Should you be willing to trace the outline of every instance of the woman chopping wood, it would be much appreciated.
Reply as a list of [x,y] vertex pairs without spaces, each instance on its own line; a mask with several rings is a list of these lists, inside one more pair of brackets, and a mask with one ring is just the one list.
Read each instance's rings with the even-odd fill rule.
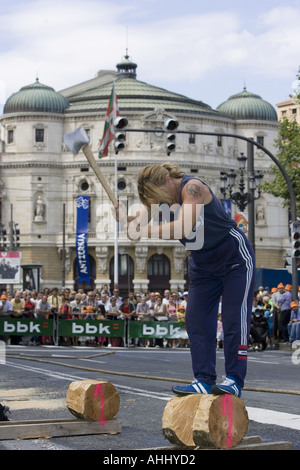
[[[236,223],[225,212],[220,202],[208,185],[198,178],[184,174],[176,164],[163,163],[146,166],[140,173],[138,179],[139,198],[144,207],[134,216],[127,216],[127,231],[131,239],[152,237],[178,239],[190,251],[189,266],[190,283],[186,314],[186,327],[189,338],[194,379],[190,385],[172,387],[177,395],[198,394],[219,394],[228,393],[240,397],[246,375],[247,361],[247,347],[250,328],[253,296],[254,253],[244,233],[238,229]],[[226,379],[216,386],[216,331],[220,297],[222,297],[222,317],[224,333],[224,350]],[[148,223],[158,208],[166,219],[155,227]],[[121,219],[125,209],[120,204],[116,206],[116,217]]]

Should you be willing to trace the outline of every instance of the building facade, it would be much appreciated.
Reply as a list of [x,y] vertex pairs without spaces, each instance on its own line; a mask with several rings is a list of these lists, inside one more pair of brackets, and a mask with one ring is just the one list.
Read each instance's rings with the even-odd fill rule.
[[286,118],[290,120],[296,120],[297,124],[300,125],[300,105],[298,101],[298,100],[293,99],[289,99],[276,105],[278,109],[278,119],[280,120],[284,118]]
[[[99,72],[95,78],[58,92],[36,80],[32,85],[26,86],[8,98],[0,119],[2,146],[0,170],[1,222],[8,228],[12,207],[13,221],[19,223],[22,264],[36,263],[41,265],[41,288],[58,286],[62,283],[71,288],[78,287],[78,274],[75,243],[76,231],[76,200],[78,195],[88,195],[90,202],[88,240],[91,287],[100,289],[106,282],[112,288],[114,283],[115,227],[111,212],[112,205],[81,151],[74,156],[64,144],[64,134],[82,126],[88,133],[93,153],[113,191],[117,180],[118,196],[128,204],[129,210],[134,211],[138,208],[137,179],[139,171],[148,163],[177,162],[186,173],[202,178],[221,199],[220,172],[238,168],[237,158],[242,151],[247,156],[247,143],[237,138],[211,135],[198,135],[197,132],[241,135],[259,142],[274,153],[274,140],[277,136],[278,125],[276,110],[259,96],[244,90],[228,99],[215,110],[206,104],[138,80],[136,73],[137,65],[126,56],[117,66],[117,70]],[[133,289],[137,292],[141,291],[170,289],[182,291],[188,289],[188,254],[178,241],[152,239],[133,243],[121,231],[118,241],[119,274],[118,283],[121,290]],[[255,203],[255,232],[257,267],[280,268],[284,266],[284,253],[288,243],[288,214],[277,199],[268,194],[263,194]],[[116,90],[120,113],[128,119],[128,129],[138,129],[142,132],[127,132],[125,149],[115,157],[112,143],[108,157],[98,160],[99,142],[102,136],[105,116],[113,82]],[[164,119],[178,118],[180,132],[176,138],[176,150],[168,156],[165,149]],[[254,152],[255,170],[260,170],[267,180],[270,176],[270,158],[255,147]],[[232,218],[238,211],[235,205],[231,206]],[[247,212],[242,216],[247,220]]]

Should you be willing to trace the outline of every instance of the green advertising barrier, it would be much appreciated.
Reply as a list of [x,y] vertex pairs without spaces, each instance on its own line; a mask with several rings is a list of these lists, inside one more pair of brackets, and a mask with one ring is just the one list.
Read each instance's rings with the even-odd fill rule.
[[120,321],[107,320],[103,321],[97,320],[58,320],[58,335],[61,336],[71,337],[72,336],[89,336],[96,337],[94,336],[111,337],[124,337],[124,321],[120,320]]
[[0,318],[0,335],[7,336],[13,336],[17,335],[26,336],[53,336],[53,327],[54,327],[52,319],[42,319],[14,318],[6,317],[4,318]]
[[128,336],[131,338],[156,338],[179,339],[188,339],[187,333],[185,329],[185,322],[179,322],[143,321],[130,321],[129,324],[129,332]]
[[59,336],[87,336],[120,337],[124,337],[126,331],[126,335],[131,338],[157,338],[180,339],[187,339],[188,337],[185,328],[185,324],[182,322],[159,322],[155,321],[151,322],[137,321],[121,321],[123,320],[116,321],[78,320],[58,320],[58,332]]
[[43,319],[13,318],[8,317],[0,319],[0,335],[8,336],[12,335],[29,336],[52,336],[57,340],[58,336],[73,337],[71,336],[114,337],[124,337],[125,335],[130,338],[156,338],[179,339],[187,339],[188,337],[185,328],[185,323],[181,322],[136,321],[108,320],[103,321],[95,320],[66,320],[57,318],[53,319]]

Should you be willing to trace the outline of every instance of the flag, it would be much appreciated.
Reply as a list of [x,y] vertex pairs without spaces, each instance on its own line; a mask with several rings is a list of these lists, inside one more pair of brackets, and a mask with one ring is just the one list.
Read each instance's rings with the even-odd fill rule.
[[104,129],[103,135],[100,143],[99,154],[99,159],[108,155],[108,148],[109,144],[114,138],[114,128],[113,124],[116,117],[119,116],[119,112],[117,98],[115,91],[115,85],[113,84],[109,102],[106,114]]
[[90,287],[90,280],[89,261],[87,241],[88,233],[88,225],[89,203],[89,196],[77,196],[77,217],[76,240],[76,244],[77,262],[79,278],[79,285],[85,281]]

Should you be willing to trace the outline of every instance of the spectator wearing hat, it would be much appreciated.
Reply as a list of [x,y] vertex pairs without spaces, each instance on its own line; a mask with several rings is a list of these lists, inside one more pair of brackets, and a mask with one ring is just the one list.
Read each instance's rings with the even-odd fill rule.
[[297,302],[293,301],[290,304],[291,310],[291,314],[290,321],[287,326],[288,330],[289,337],[289,341],[291,344],[295,341],[300,340],[300,308]]
[[292,286],[288,284],[284,287],[285,291],[278,301],[281,311],[279,329],[282,341],[287,342],[289,342],[288,330],[287,326],[290,320],[291,315],[291,311],[290,304],[292,301]]
[[279,341],[280,337],[281,337],[279,329],[280,319],[280,310],[279,299],[281,298],[285,291],[283,283],[279,283],[277,286],[276,291],[272,293],[271,300],[272,298],[273,306],[273,337],[276,342]]

